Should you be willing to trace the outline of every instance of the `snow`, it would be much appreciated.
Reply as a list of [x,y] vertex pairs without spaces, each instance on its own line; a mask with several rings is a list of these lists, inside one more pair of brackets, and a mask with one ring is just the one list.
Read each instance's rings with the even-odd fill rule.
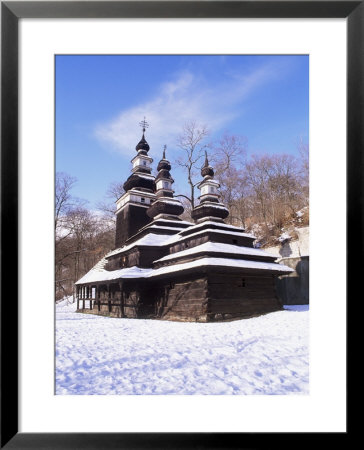
[[196,229],[202,226],[207,225],[218,225],[224,228],[228,229],[228,228],[236,230],[242,232],[244,232],[244,228],[224,223],[222,223],[210,220],[205,220],[190,228],[188,229]]
[[162,203],[174,205],[181,205],[181,203],[178,199],[174,199],[170,197],[159,197],[154,201],[153,205],[155,205],[157,203]]
[[235,245],[219,243],[211,242],[206,242],[206,243],[178,252],[168,255],[156,261],[156,262],[174,259],[175,258],[195,254],[201,252],[221,252],[233,254],[246,255],[250,255],[266,257],[271,257],[276,260],[276,256],[268,253],[264,251],[253,248],[245,247],[240,247]]
[[212,202],[204,202],[200,204],[194,209],[197,209],[205,207],[213,208],[221,210],[227,210],[227,208],[222,204],[220,204]]
[[166,230],[170,230],[179,231],[184,229],[186,228],[176,227],[172,227],[174,226],[169,227],[169,226],[156,225],[152,225],[148,228],[153,229]]
[[230,267],[246,269],[257,269],[274,271],[279,272],[292,272],[295,270],[283,264],[274,263],[243,260],[224,258],[205,257],[186,263],[177,263],[156,269],[140,268],[136,266],[110,271],[103,269],[106,259],[101,260],[97,265],[74,284],[79,284],[90,283],[108,280],[115,280],[121,278],[147,278],[190,269],[203,267],[207,266]]
[[151,277],[179,271],[186,270],[193,268],[198,268],[207,266],[230,267],[245,269],[254,269],[267,270],[279,272],[281,271],[286,272],[292,272],[295,270],[283,264],[253,261],[223,258],[205,257],[186,263],[178,263],[153,270],[148,274],[144,275],[147,277]]
[[[185,232],[182,236],[182,234],[185,230],[185,229],[181,232],[175,235],[171,236],[167,243],[170,244],[197,236],[207,232],[211,233],[224,234],[228,236],[243,236],[248,238],[255,239],[255,236],[251,235],[251,234],[226,230],[222,230],[210,228],[207,228],[187,235]],[[187,229],[190,231],[194,231],[194,227],[191,227]]]
[[144,173],[136,172],[135,174],[139,176],[137,177],[148,179],[154,179],[155,177],[153,175]]
[[142,245],[146,246],[150,245],[157,246],[165,244],[169,240],[171,236],[170,234],[166,234],[166,235],[154,233],[149,233],[138,240],[133,242],[130,244],[120,248],[114,250],[108,253],[105,257],[106,258],[129,250],[136,246],[142,246]]
[[[96,267],[92,269],[74,284],[80,284],[97,282],[109,280],[115,280],[121,278],[142,278],[148,276],[153,269],[145,269],[134,266],[127,268],[120,269],[112,271],[108,271],[104,269]],[[100,260],[106,262],[105,258],[104,260]]]
[[287,233],[285,232],[281,234],[280,237],[279,236],[277,240],[281,242],[283,242],[287,240],[291,239],[291,236]]
[[[193,225],[193,223],[187,221],[181,220],[175,220],[159,218],[159,215],[154,218],[154,222],[158,223],[159,222],[166,222],[170,223],[172,222],[180,224]],[[144,228],[146,228],[150,225],[148,225]]]
[[61,306],[56,306],[56,395],[100,395],[119,394],[142,395],[166,395],[170,394],[193,395],[242,395],[246,394],[275,395],[309,394],[309,384],[308,311],[281,311],[254,318],[224,323],[186,323],[151,320],[111,318],[75,312],[76,304]]

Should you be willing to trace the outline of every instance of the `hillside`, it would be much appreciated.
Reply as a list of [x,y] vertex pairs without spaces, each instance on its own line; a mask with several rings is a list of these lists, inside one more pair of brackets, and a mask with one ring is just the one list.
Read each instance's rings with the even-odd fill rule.
[[[247,231],[255,235],[257,238],[255,245],[259,248],[280,250],[284,245],[288,243],[292,246],[297,247],[297,252],[296,256],[308,255],[309,216],[309,207],[305,207],[293,214],[286,216],[282,222],[281,228],[279,229],[268,224],[268,225],[261,223],[253,223],[253,221],[248,221]],[[304,241],[302,253],[297,246],[300,240]]]

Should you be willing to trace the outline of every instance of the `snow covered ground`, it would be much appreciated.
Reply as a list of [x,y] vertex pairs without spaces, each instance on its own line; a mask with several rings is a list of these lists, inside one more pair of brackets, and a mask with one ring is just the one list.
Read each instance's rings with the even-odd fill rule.
[[119,319],[76,313],[74,304],[69,304],[65,301],[56,305],[56,394],[100,395],[105,394],[206,394],[210,395],[219,394],[309,394],[309,356],[308,341],[309,319],[308,306],[290,306],[285,310],[254,318],[222,323],[187,323],[134,319]]

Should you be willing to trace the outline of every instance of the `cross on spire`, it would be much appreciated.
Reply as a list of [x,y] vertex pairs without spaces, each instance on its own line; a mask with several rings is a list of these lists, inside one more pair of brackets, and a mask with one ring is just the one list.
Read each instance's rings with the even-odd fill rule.
[[163,150],[163,159],[166,159],[166,152],[167,146],[165,143]]
[[207,151],[205,149],[205,158],[204,167],[208,167],[209,166],[208,159]]
[[145,115],[144,118],[139,124],[142,128],[143,129],[143,133],[145,132],[146,128],[150,127],[149,126],[148,122],[146,120]]

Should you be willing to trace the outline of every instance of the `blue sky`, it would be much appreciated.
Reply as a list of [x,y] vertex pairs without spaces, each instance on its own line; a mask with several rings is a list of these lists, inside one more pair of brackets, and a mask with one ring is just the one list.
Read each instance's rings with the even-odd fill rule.
[[146,133],[146,138],[151,148],[149,154],[154,160],[153,167],[157,165],[162,153],[163,145],[167,144],[167,155],[172,163],[172,174],[176,181],[174,188],[179,193],[188,192],[184,176],[173,162],[178,156],[176,139],[186,121],[192,120],[207,125],[210,132],[209,141],[217,140],[225,133],[245,136],[248,143],[247,153],[284,153],[297,154],[297,143],[301,139],[308,143],[309,111],[309,57],[304,55],[281,56],[199,55],[57,55],[56,60],[56,170],[68,173],[78,179],[73,194],[90,202],[89,206],[94,209],[98,201],[102,200],[110,183],[116,181],[124,181],[130,173],[130,161],[135,154],[135,147],[141,136],[140,122],[145,115],[150,125]]

